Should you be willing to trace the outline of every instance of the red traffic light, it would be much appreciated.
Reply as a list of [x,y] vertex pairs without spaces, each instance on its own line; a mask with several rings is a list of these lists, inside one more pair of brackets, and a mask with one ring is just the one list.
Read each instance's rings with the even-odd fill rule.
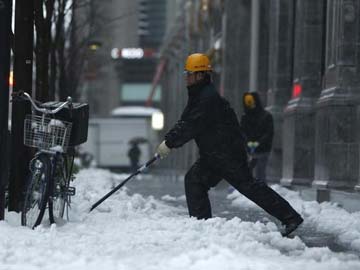
[[296,83],[293,85],[292,98],[296,98],[300,96],[302,92],[302,88],[301,84],[297,83]]

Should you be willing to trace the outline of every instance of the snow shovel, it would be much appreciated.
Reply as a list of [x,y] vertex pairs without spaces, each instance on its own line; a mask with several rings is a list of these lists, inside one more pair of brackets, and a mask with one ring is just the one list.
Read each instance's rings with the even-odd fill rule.
[[159,154],[155,154],[155,156],[151,159],[148,161],[135,172],[133,173],[114,188],[108,193],[99,200],[94,204],[92,206],[90,210],[88,211],[90,212],[94,209],[109,197],[123,186],[131,179],[142,172],[147,168],[153,163],[160,158],[160,156]]

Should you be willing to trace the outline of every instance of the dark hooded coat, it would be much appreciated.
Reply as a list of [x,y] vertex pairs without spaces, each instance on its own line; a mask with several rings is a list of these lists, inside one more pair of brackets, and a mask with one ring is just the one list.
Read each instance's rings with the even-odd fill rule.
[[[274,131],[273,128],[273,118],[271,114],[263,108],[259,95],[255,92],[248,92],[243,94],[243,98],[244,114],[242,115],[240,123],[242,132],[245,138],[246,142],[253,141],[259,142],[259,146],[255,150],[256,153],[265,153],[271,151]],[[251,109],[247,108],[244,103],[244,96],[250,94],[254,97],[255,103],[255,108]]]

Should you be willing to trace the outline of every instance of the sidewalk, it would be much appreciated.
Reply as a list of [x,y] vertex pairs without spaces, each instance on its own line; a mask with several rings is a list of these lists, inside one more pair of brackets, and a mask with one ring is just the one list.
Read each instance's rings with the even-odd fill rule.
[[[350,190],[318,190],[314,187],[301,185],[292,185],[290,186],[283,186],[291,190],[299,191],[302,198],[307,201],[316,201],[320,203],[326,201],[335,203],[339,206],[352,213],[353,212],[360,211],[360,191]],[[171,175],[169,170],[165,176],[161,176],[173,180],[177,179],[181,181],[184,179],[184,175]],[[229,185],[222,180],[216,188],[224,188]],[[268,184],[272,185],[276,184],[281,185],[279,181],[273,181]]]
[[[355,212],[360,211],[360,192],[352,190],[344,190],[326,189],[328,190],[317,189],[313,187],[296,185],[290,186],[284,186],[287,188],[295,191],[299,191],[302,198],[307,201],[318,201],[319,203],[327,201],[335,203],[339,206],[350,212]],[[280,184],[274,182],[270,184]]]
[[[209,195],[212,205],[213,217],[220,217],[230,219],[237,217],[244,221],[257,222],[266,223],[270,221],[275,222],[279,228],[281,226],[279,222],[248,200],[246,198],[240,199],[240,203],[235,202],[237,195],[232,195],[228,185],[224,180],[215,188],[210,190]],[[152,196],[157,199],[165,201],[172,205],[182,207],[187,211],[184,193],[184,184],[182,178],[170,178],[145,175],[142,179],[131,182],[127,185],[130,194],[138,193],[144,196]],[[326,247],[335,252],[342,252],[356,255],[356,251],[352,250],[348,245],[340,243],[337,235],[320,231],[310,222],[304,222],[295,233],[309,247]],[[331,195],[337,199],[341,199],[348,208],[355,210],[360,206],[355,204],[359,194],[353,194],[354,198],[350,197],[345,193],[341,195],[337,192]],[[311,189],[302,187],[296,187],[292,190],[300,191],[301,198],[306,201],[316,201],[316,191]]]

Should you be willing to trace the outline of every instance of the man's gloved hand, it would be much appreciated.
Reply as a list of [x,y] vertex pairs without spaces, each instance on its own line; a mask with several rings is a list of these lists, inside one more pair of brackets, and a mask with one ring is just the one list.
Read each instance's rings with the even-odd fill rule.
[[251,154],[252,154],[254,153],[256,148],[259,146],[259,142],[255,141],[249,141],[248,143],[247,141],[247,146],[250,150]]
[[257,148],[259,146],[259,142],[255,141],[249,141],[247,144],[248,147],[251,148]]
[[162,160],[164,158],[170,153],[171,149],[166,145],[165,140],[158,146],[158,147],[156,151],[159,155]]

